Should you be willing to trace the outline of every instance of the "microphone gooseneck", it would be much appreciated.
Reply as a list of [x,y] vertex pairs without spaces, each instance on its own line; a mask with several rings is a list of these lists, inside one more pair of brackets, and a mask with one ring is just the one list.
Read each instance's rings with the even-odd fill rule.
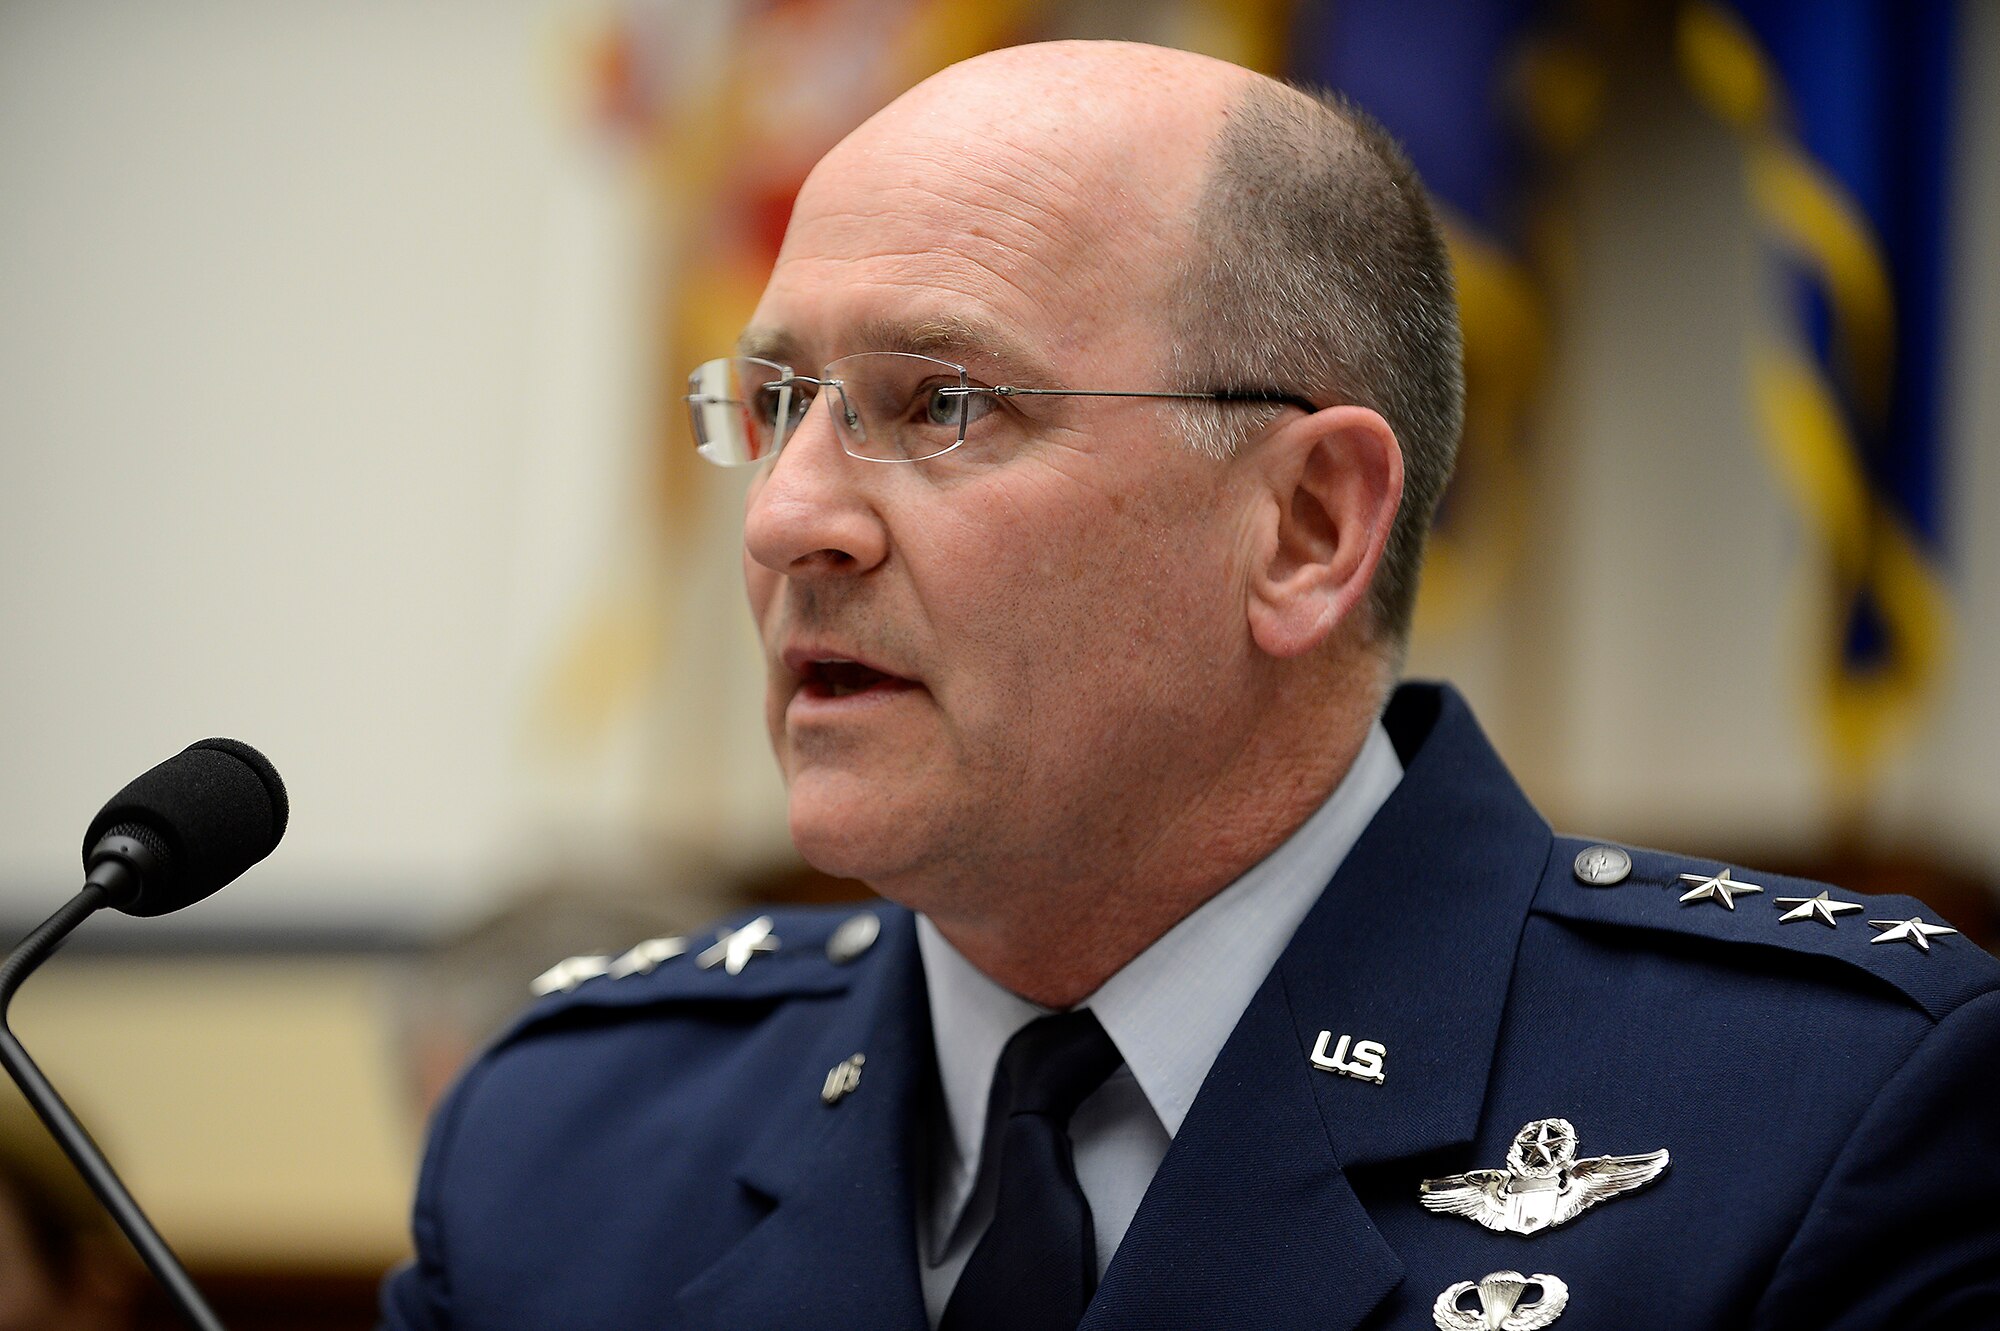
[[0,965],[0,1062],[189,1324],[199,1331],[224,1331],[189,1277],[91,1138],[10,1029],[7,1013],[17,989],[85,919],[106,905],[137,917],[164,914],[204,899],[270,853],[284,833],[290,808],[283,784],[272,765],[252,747],[227,738],[201,741],[136,778],[108,802],[91,823],[83,842],[85,887],[19,943]]

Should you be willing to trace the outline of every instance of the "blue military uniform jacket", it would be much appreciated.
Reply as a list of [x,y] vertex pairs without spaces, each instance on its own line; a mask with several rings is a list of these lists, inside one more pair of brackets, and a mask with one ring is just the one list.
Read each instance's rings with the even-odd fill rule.
[[[1208,1076],[1105,1277],[1084,1328],[1432,1328],[1441,1292],[1500,1270],[1554,1276],[1568,1289],[1561,1329],[2000,1327],[2000,964],[1957,935],[1877,943],[1869,919],[1937,919],[1915,900],[1834,894],[1866,909],[1781,923],[1776,897],[1812,897],[1822,886],[1742,872],[1762,893],[1682,903],[1682,873],[1713,874],[1722,866],[1637,850],[1622,882],[1588,886],[1572,866],[1589,843],[1555,836],[1518,791],[1455,693],[1406,686],[1385,718],[1407,772],[1259,989]],[[415,1260],[384,1286],[388,1326],[462,1331],[841,1328],[924,1331],[914,1233],[915,1181],[937,1095],[924,984],[909,913],[882,904],[880,941],[843,965],[824,946],[845,912],[777,912],[778,951],[752,956],[738,975],[679,956],[643,973],[589,979],[540,1003],[471,1068],[438,1114],[418,1189]],[[1668,1150],[1671,1163],[1655,1181],[1527,1236],[1421,1206],[1421,1180],[1503,1165],[1522,1125],[1556,1116],[1574,1124],[1579,1158]],[[1381,1083],[1313,1066],[1321,1031],[1384,1047]],[[827,1072],[860,1053],[851,1091],[827,1103]]]

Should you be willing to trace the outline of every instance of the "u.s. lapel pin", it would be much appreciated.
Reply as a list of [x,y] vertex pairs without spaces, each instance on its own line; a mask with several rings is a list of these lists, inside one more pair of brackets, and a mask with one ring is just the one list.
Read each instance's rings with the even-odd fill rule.
[[1335,1036],[1330,1030],[1321,1030],[1309,1061],[1316,1068],[1380,1085],[1385,1081],[1384,1065],[1386,1050],[1384,1044],[1371,1040],[1356,1041],[1349,1035],[1343,1034],[1338,1037],[1338,1042],[1328,1049]]
[[833,1106],[858,1087],[865,1056],[858,1052],[829,1069],[821,1090],[821,1098],[826,1105]]
[[[1460,1280],[1441,1293],[1433,1305],[1433,1320],[1440,1331],[1535,1331],[1554,1322],[1567,1306],[1568,1292],[1565,1282],[1547,1273],[1527,1275],[1509,1269],[1490,1273],[1476,1282]],[[1477,1312],[1462,1306],[1466,1295],[1476,1294],[1479,1307]],[[1539,1289],[1533,1298],[1524,1297],[1530,1289]]]

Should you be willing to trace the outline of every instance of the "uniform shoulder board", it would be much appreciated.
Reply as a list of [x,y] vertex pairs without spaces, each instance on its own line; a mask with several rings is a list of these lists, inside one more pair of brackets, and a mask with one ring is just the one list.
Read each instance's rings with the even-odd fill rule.
[[2000,963],[1914,897],[1850,892],[1821,883],[1659,852],[1560,836],[1534,903],[1536,913],[1565,919],[1702,937],[1726,946],[1762,947],[1825,957],[1878,978],[1937,1019],[1979,994],[2000,988]]
[[873,905],[829,908],[781,908],[739,913],[693,934],[638,940],[620,951],[567,957],[536,976],[527,988],[536,1001],[516,1022],[503,1041],[565,1013],[587,1008],[610,1009],[689,1001],[714,1002],[769,1001],[844,992],[881,935],[890,907]]

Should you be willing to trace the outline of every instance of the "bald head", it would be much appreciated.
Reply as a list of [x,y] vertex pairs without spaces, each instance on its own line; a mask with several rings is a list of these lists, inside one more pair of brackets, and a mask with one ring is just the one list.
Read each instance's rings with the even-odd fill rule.
[[[956,64],[919,84],[856,130],[819,163],[801,193],[780,263],[835,235],[869,233],[902,212],[949,220],[949,246],[968,271],[1021,286],[1023,312],[1037,304],[1029,286],[1048,284],[1080,297],[1050,353],[1061,360],[1085,345],[1113,345],[1179,390],[1266,386],[1323,404],[1352,403],[1380,411],[1399,439],[1408,477],[1403,508],[1370,601],[1375,635],[1393,650],[1407,637],[1426,532],[1455,460],[1464,396],[1457,314],[1447,253],[1425,191],[1397,144],[1363,113],[1337,96],[1314,96],[1205,55],[1122,42],[1064,41],[999,50]],[[1202,451],[1226,456],[1269,420],[1269,414],[1191,404],[1178,410],[1182,431]]]
[[[1191,53],[1122,42],[1062,41],[1005,49],[963,61],[921,82],[865,123],[831,152],[806,186],[807,200],[823,175],[889,162],[956,161],[972,181],[1009,181],[1024,191],[1035,187],[1155,231],[1163,220],[1183,219],[1198,195],[1208,150],[1234,103],[1261,77],[1234,65]],[[925,184],[949,188],[949,177],[926,176]]]
[[1005,140],[1038,133],[1052,140],[1078,141],[1098,131],[1130,144],[1159,138],[1159,158],[1184,158],[1190,142],[1201,143],[1215,132],[1218,117],[1250,86],[1269,81],[1240,67],[1201,54],[1128,42],[1075,40],[1040,43],[993,51],[962,61],[917,84],[874,119],[886,121],[908,115],[920,118],[958,116],[966,124]]
[[[1026,257],[1070,288],[1080,283],[1106,296],[1094,334],[1111,315],[1153,320],[1191,235],[1209,149],[1231,106],[1259,76],[1208,57],[1128,43],[1070,41],[999,50],[953,66],[914,87],[847,137],[811,173],[798,199],[794,218],[871,228],[884,215],[934,207],[949,211],[959,223],[953,241],[974,262],[997,268]],[[797,253],[795,226],[780,260]]]

